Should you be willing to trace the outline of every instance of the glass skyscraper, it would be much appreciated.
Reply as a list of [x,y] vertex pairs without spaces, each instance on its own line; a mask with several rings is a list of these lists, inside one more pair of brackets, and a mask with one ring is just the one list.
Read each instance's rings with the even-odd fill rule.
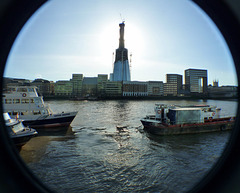
[[125,48],[124,43],[124,29],[125,25],[123,21],[122,23],[119,24],[120,30],[119,47],[116,51],[114,66],[112,78],[113,81],[131,81],[130,75],[130,71],[128,57],[128,50]]
[[207,75],[207,70],[199,69],[188,69],[186,70],[185,71],[185,89],[191,92],[192,93],[207,93],[207,84],[208,80]]

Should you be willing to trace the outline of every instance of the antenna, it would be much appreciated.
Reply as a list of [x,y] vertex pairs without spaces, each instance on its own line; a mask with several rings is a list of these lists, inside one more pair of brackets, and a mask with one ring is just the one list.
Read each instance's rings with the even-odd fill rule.
[[125,21],[125,19],[123,19],[121,14],[120,12],[120,17],[123,24]]
[[132,63],[132,53],[130,53],[130,71],[131,73]]

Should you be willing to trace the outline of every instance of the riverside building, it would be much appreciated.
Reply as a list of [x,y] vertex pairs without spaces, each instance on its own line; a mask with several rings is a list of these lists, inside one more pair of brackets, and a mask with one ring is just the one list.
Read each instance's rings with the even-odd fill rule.
[[199,93],[206,94],[207,92],[207,84],[208,80],[207,75],[207,70],[199,69],[189,69],[185,70],[185,89],[191,93]]
[[164,81],[148,81],[148,96],[162,96],[164,95],[163,82]]
[[164,94],[165,96],[172,95],[170,96],[175,96],[179,95],[182,89],[182,75],[176,74],[166,74],[166,83],[164,85]]
[[96,97],[97,95],[97,89],[98,81],[98,77],[85,77],[83,78],[82,87],[82,96],[85,97]]
[[148,84],[147,82],[133,81],[123,81],[123,85],[122,96],[124,97],[129,96],[133,97],[132,96],[136,97],[143,96],[148,96]]
[[60,81],[56,81],[54,88],[55,92],[55,96],[60,97],[70,97],[68,98],[72,97],[73,89],[73,85],[71,81],[67,80],[58,80]]
[[82,86],[83,78],[83,74],[72,74],[72,79],[69,80],[71,81],[73,86],[72,91],[72,96],[73,98],[77,98],[81,97],[82,93]]
[[108,81],[108,75],[104,74],[98,74],[97,85],[97,93],[98,97],[104,97],[106,94],[106,84]]

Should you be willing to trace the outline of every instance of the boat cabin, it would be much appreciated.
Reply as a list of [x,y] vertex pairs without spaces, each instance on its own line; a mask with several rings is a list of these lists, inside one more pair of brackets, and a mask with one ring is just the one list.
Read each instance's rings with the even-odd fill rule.
[[12,118],[19,116],[19,118],[23,119],[28,118],[32,116],[43,116],[53,114],[48,106],[44,104],[43,97],[38,95],[37,91],[37,87],[33,86],[10,86],[3,92],[2,102],[4,109],[4,111],[8,113]]
[[[176,124],[197,123],[203,123],[207,121],[210,121],[215,118],[219,118],[219,111],[215,109],[217,108],[215,106],[205,105],[194,105],[186,106],[174,105],[156,104],[155,107],[155,120],[156,120],[162,123],[172,124]],[[153,116],[148,116],[148,119],[153,119]]]

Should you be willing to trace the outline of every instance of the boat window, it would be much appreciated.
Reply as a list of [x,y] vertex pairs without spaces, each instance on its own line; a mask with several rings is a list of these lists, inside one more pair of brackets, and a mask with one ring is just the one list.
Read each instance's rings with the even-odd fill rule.
[[18,88],[17,92],[27,92],[27,88]]
[[20,103],[20,99],[13,99],[13,104],[17,104]]
[[34,99],[30,99],[30,103],[34,103]]
[[6,91],[7,93],[11,92],[11,88],[7,88]]
[[11,104],[12,103],[12,99],[5,99],[5,104]]
[[29,99],[22,99],[21,102],[23,104],[29,103]]
[[21,123],[14,125],[14,127],[12,129],[14,133],[16,133],[22,131],[23,131],[24,127],[23,127],[22,123]]
[[15,111],[14,112],[13,110],[12,115],[17,115],[19,113]]
[[11,116],[12,114],[12,112],[6,112]]
[[34,88],[28,88],[28,92],[34,92]]
[[36,115],[41,114],[40,111],[33,111],[33,115]]

